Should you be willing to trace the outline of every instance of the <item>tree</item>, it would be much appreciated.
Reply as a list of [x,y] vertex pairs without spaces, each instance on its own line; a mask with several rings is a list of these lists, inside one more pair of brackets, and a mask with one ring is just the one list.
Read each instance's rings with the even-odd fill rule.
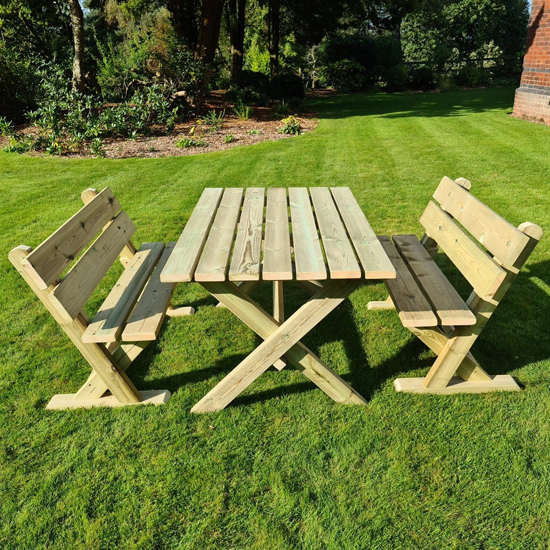
[[174,29],[179,39],[188,47],[193,50],[196,48],[198,40],[198,20],[199,4],[198,0],[167,0],[166,4],[166,8],[171,12],[173,21]]
[[228,7],[230,43],[231,67],[231,79],[235,82],[240,82],[243,65],[246,16],[246,0],[229,0]]
[[74,46],[74,54],[72,76],[72,81],[73,89],[83,93],[85,84],[84,77],[84,17],[82,9],[78,0],[69,0],[70,14]]
[[218,44],[221,23],[223,10],[224,0],[203,0],[202,5],[196,53],[199,60],[206,64],[212,64]]

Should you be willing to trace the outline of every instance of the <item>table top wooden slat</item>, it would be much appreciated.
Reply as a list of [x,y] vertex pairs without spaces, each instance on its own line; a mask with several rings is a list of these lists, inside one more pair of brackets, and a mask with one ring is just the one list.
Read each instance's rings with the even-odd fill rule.
[[160,276],[162,282],[188,282],[192,280],[193,274],[199,259],[200,253],[205,242],[223,192],[223,188],[205,188],[174,249]]
[[362,274],[361,269],[357,261],[352,247],[329,189],[325,187],[310,188],[311,199],[313,203],[315,216],[318,224],[330,273],[331,279],[344,279],[361,278]]
[[265,192],[265,188],[248,188],[246,191],[231,263],[229,271],[229,281],[252,281],[260,279],[261,250],[262,244]]
[[161,274],[161,283],[224,281],[228,280],[238,282],[299,280],[310,281],[333,279],[394,279],[397,273],[385,249],[372,229],[366,217],[349,188],[302,187],[284,188],[251,188],[247,189],[243,199],[243,190],[239,188],[208,188],[204,190],[176,245]]
[[290,233],[288,219],[288,211],[287,192],[286,188],[269,188],[267,194],[267,199],[265,233],[265,240],[262,276],[263,280],[292,280],[293,276],[290,241]]
[[348,232],[364,271],[364,278],[369,279],[388,279],[396,277],[396,272],[394,267],[354,196],[349,187],[332,187],[331,192]]
[[296,271],[296,280],[323,280],[327,279],[327,271],[321,248],[317,229],[307,188],[299,188],[295,187],[289,189],[290,206]]
[[220,203],[211,229],[195,272],[194,280],[200,282],[225,281],[233,242],[243,196],[243,188],[226,188]]

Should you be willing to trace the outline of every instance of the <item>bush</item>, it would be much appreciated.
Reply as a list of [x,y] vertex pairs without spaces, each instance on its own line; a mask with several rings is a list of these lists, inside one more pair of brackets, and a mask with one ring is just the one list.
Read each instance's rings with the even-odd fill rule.
[[457,90],[458,88],[455,78],[451,75],[440,75],[438,81],[438,86],[439,91],[444,92],[448,92]]
[[434,88],[434,76],[431,67],[424,65],[411,70],[409,80],[409,87],[416,90],[430,90]]
[[241,74],[240,83],[238,83],[241,89],[248,89],[259,94],[269,94],[270,88],[270,82],[269,77],[265,74],[260,72],[256,72],[248,70],[243,70]]
[[488,85],[490,81],[490,79],[487,71],[481,68],[473,66],[465,66],[457,72],[454,78],[457,85],[463,87],[474,87]]
[[283,126],[279,129],[279,133],[285,134],[300,135],[301,129],[299,122],[296,117],[292,115],[282,120]]
[[298,98],[300,99],[305,97],[304,85],[301,77],[292,73],[284,73],[279,75],[278,75],[271,79],[270,88],[270,94],[272,99],[283,99]]
[[408,80],[408,75],[406,67],[404,64],[400,64],[389,68],[385,71],[385,89],[388,91],[401,91],[405,90]]
[[269,85],[269,77],[262,73],[246,70],[242,72],[240,83],[233,83],[230,89],[226,93],[224,98],[228,101],[252,105],[264,105],[268,103]]
[[374,42],[374,51],[375,55],[377,72],[383,76],[385,71],[400,64],[401,64],[403,56],[400,39],[389,33],[385,33],[375,37]]
[[322,69],[323,78],[327,85],[333,87],[338,91],[349,92],[358,91],[364,89],[368,81],[367,71],[358,61],[350,59],[346,59],[329,64]]
[[369,85],[374,82],[374,78],[376,63],[376,51],[374,39],[370,36],[357,32],[352,34],[335,34],[328,37],[321,45],[319,49],[319,56],[321,65],[325,67],[346,60],[353,60],[363,67],[365,85]]

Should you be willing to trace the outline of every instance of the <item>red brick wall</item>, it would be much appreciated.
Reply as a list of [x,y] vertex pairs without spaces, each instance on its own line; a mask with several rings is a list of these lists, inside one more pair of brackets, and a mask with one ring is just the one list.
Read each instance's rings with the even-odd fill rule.
[[524,59],[524,67],[520,87],[516,91],[514,106],[514,116],[545,123],[550,124],[550,0],[532,0],[530,23],[527,40],[527,50]]

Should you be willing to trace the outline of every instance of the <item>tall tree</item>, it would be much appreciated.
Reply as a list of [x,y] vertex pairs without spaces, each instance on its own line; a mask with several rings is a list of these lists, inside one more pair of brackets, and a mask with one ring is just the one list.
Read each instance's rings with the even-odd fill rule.
[[198,20],[199,4],[198,0],[166,0],[166,8],[171,12],[173,21],[174,29],[178,38],[184,42],[189,49],[196,49],[198,38]]
[[231,77],[234,82],[239,82],[241,77],[243,65],[244,46],[246,17],[246,0],[229,0],[228,6],[229,10],[229,25],[230,37],[231,59]]
[[70,16],[73,36],[74,50],[74,54],[72,76],[72,80],[73,90],[83,92],[85,84],[84,77],[84,17],[82,9],[78,0],[68,0],[70,9]]
[[268,45],[270,60],[270,69],[271,77],[277,76],[279,71],[279,53],[280,31],[280,0],[269,0],[268,9]]
[[215,54],[218,43],[221,23],[223,10],[224,0],[203,0],[202,5],[201,15],[196,53],[198,58],[206,64],[210,64],[214,59]]

